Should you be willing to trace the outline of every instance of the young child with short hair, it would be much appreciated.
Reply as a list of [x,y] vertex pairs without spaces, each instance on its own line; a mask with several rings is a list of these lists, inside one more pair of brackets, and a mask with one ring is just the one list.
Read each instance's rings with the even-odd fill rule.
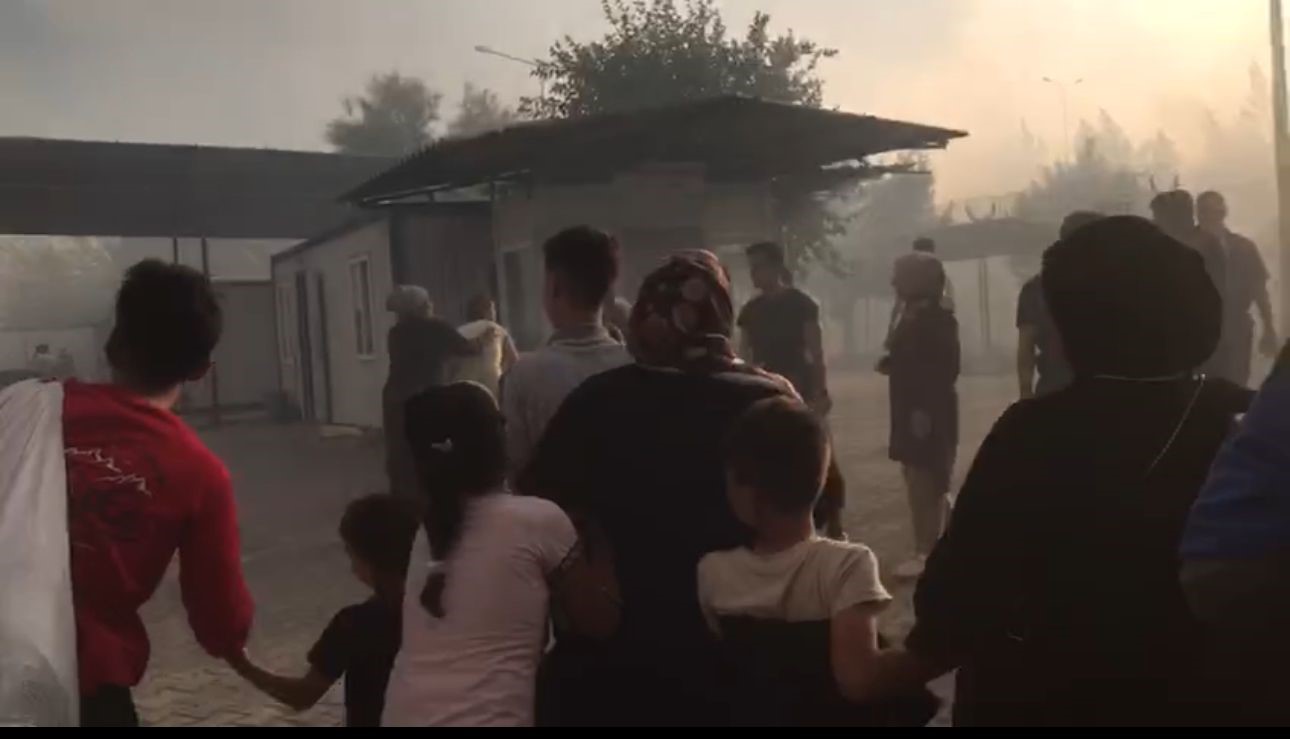
[[916,723],[931,716],[931,706],[923,706],[911,717],[906,703],[876,702],[886,692],[879,678],[879,640],[875,618],[892,600],[879,578],[876,556],[864,545],[818,537],[811,514],[823,487],[832,447],[822,420],[798,401],[771,398],[752,407],[733,427],[726,447],[727,491],[736,516],[754,532],[752,546],[707,554],[698,565],[699,600],[708,624],[723,642],[732,664],[732,721],[739,725],[835,725]]
[[353,574],[374,592],[365,602],[345,607],[334,616],[308,654],[309,672],[299,677],[280,676],[258,666],[246,654],[229,662],[235,670],[260,690],[299,712],[313,706],[340,677],[345,679],[346,726],[380,726],[388,677],[400,644],[402,598],[412,541],[420,523],[416,506],[408,500],[385,494],[372,494],[349,503],[338,528],[349,557]]

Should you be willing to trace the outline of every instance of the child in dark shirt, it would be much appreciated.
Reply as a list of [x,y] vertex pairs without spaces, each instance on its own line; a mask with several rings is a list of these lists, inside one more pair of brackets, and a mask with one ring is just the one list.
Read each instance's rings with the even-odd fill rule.
[[379,726],[388,676],[399,647],[402,594],[411,545],[419,520],[411,502],[389,495],[376,493],[351,502],[343,515],[339,529],[355,576],[374,592],[367,601],[343,608],[335,615],[308,654],[309,672],[299,677],[279,676],[256,665],[246,654],[231,663],[236,671],[260,690],[298,711],[313,707],[337,679],[345,678],[346,726]]

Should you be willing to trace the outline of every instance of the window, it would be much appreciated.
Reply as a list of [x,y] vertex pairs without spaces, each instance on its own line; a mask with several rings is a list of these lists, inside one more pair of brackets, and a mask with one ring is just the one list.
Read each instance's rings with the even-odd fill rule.
[[370,260],[365,255],[350,262],[349,267],[351,294],[350,294],[355,326],[355,348],[358,357],[371,357],[375,354],[371,290]]

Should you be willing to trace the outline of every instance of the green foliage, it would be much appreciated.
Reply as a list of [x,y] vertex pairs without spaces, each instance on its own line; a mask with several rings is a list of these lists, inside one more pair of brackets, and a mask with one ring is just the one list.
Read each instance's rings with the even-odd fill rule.
[[[545,95],[522,100],[522,112],[533,117],[572,117],[630,110],[726,95],[739,95],[816,107],[822,106],[823,88],[816,66],[837,52],[788,33],[771,34],[769,14],[757,13],[741,36],[730,36],[715,0],[602,0],[602,9],[610,30],[599,40],[579,41],[567,36],[557,41],[533,73],[544,82]],[[780,213],[785,226],[782,239],[799,270],[812,262],[835,266],[838,259],[831,242],[845,231],[845,220],[829,209],[830,196],[809,187],[783,183],[777,189]]]
[[689,0],[681,6],[674,0],[602,0],[602,9],[611,29],[600,40],[581,42],[567,36],[555,43],[534,73],[545,82],[545,96],[525,99],[523,109],[536,117],[568,117],[652,107],[675,102],[735,94],[818,107],[822,102],[822,82],[815,71],[820,61],[835,55],[836,51],[796,37],[791,31],[773,36],[769,30],[770,16],[757,12],[742,37],[731,38],[714,0]]
[[347,97],[342,101],[344,115],[327,123],[325,138],[338,152],[367,155],[400,156],[413,152],[429,144],[432,139],[431,126],[439,117],[439,107],[442,95],[429,89],[422,80],[390,72],[370,77],[362,95]]
[[503,128],[517,121],[518,117],[515,111],[501,104],[496,94],[487,88],[477,87],[468,81],[464,86],[462,96],[456,117],[448,124],[448,135],[452,137],[468,137]]

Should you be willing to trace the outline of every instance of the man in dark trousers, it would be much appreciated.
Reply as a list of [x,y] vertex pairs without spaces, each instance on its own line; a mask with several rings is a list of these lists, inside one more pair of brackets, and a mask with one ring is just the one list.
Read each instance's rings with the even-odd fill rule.
[[831,408],[823,350],[819,307],[816,301],[806,293],[792,285],[783,247],[774,242],[759,242],[746,249],[753,285],[760,293],[745,305],[738,318],[738,325],[742,334],[743,357],[754,364],[788,379],[807,404],[822,415],[827,414]]

